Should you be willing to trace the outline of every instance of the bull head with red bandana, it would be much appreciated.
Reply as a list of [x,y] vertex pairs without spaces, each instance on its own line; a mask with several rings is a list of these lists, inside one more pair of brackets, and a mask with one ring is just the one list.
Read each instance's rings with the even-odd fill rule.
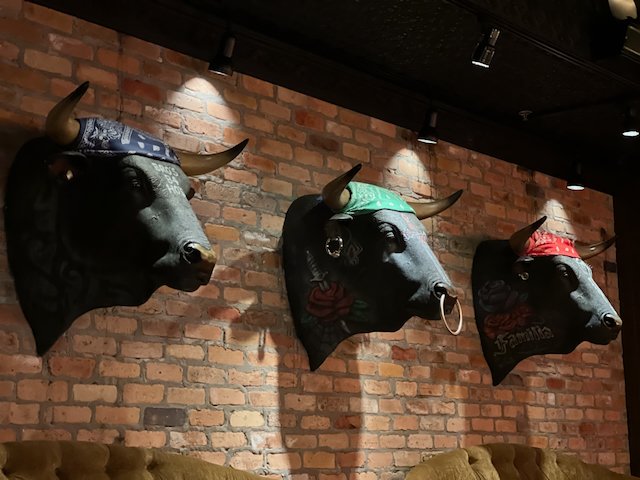
[[513,234],[509,240],[491,240],[480,243],[473,259],[472,281],[475,315],[484,354],[492,373],[495,386],[522,360],[532,355],[552,353],[570,353],[583,341],[599,344],[607,344],[616,338],[622,326],[622,321],[604,294],[593,279],[590,267],[584,261],[604,251],[614,243],[614,238],[592,245],[587,245],[556,235],[538,230],[547,218],[543,217],[537,221]]

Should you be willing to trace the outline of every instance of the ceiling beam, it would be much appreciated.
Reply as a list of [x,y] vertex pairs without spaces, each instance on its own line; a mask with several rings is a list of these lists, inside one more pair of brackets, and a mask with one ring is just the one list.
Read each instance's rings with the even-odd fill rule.
[[[439,108],[438,132],[442,140],[559,178],[566,178],[579,146],[560,143],[529,132],[524,128],[486,118],[468,110],[463,106],[428,98],[423,92],[417,92],[386,79],[377,77],[269,37],[263,33],[246,28],[234,21],[233,27],[237,40],[234,55],[234,66],[237,71],[388,122],[416,132],[420,127],[428,107],[433,103]],[[148,0],[112,0],[108,8],[96,8],[95,3],[87,0],[36,0],[35,2],[205,61],[211,57],[226,26],[226,20],[204,14],[195,17],[172,2],[159,3]],[[613,169],[603,171],[587,160],[582,163],[586,186],[610,194],[614,187],[615,173]],[[605,152],[593,151],[593,157],[605,157]]]

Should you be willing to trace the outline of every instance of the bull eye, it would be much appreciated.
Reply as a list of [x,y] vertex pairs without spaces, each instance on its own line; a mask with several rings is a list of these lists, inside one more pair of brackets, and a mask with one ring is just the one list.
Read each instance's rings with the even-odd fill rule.
[[559,266],[558,264],[557,270],[560,276],[564,278],[569,278],[570,276],[567,266],[560,264]]
[[129,191],[137,204],[146,205],[150,203],[152,199],[152,190],[145,175],[134,168],[126,168],[123,173],[125,189]]
[[579,280],[570,266],[561,263],[561,264],[556,265],[556,271],[562,285],[568,291],[572,291],[579,287]]
[[404,245],[401,233],[399,231],[394,225],[386,223],[380,224],[380,230],[383,236],[384,242],[384,248],[387,253],[396,253],[400,252],[404,249]]

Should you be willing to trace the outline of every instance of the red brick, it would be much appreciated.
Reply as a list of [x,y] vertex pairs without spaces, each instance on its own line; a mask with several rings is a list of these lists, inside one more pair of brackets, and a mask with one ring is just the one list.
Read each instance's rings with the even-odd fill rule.
[[293,151],[290,145],[286,143],[278,141],[265,138],[261,138],[258,146],[261,153],[275,157],[279,159],[291,160],[293,157]]
[[173,448],[184,448],[198,446],[202,446],[207,444],[207,438],[204,432],[196,431],[180,432],[172,431],[169,433],[170,437],[170,446]]
[[10,355],[0,354],[0,375],[9,375],[14,376],[18,374],[29,374],[40,373],[42,369],[42,359],[37,357],[26,355]]
[[224,105],[214,102],[206,102],[206,112],[213,117],[233,123],[240,123],[240,115],[239,111],[228,106]]
[[114,385],[77,384],[72,386],[73,400],[80,402],[90,402],[109,403],[113,403],[117,400],[118,392],[117,387]]
[[[182,74],[178,69],[170,68],[165,64],[159,64],[155,62],[143,61],[141,71],[142,75],[153,79],[157,81],[178,86],[182,85],[183,78]],[[169,96],[172,94],[169,91]],[[168,103],[171,103],[170,99]]]
[[267,464],[270,469],[275,470],[284,470],[289,471],[293,469],[300,469],[302,465],[301,457],[299,453],[269,453],[267,456]]
[[102,360],[99,366],[99,374],[104,377],[133,378],[140,376],[140,365],[136,363],[120,362],[113,360]]
[[127,404],[156,404],[162,402],[164,395],[164,386],[159,384],[152,385],[144,384],[125,384],[123,391],[123,401]]
[[204,404],[205,398],[205,390],[201,388],[185,388],[169,387],[167,390],[167,403],[172,404],[199,405]]
[[165,382],[171,382],[178,383],[182,382],[183,376],[183,368],[179,365],[160,363],[151,363],[146,365],[146,378],[153,380],[159,380]]
[[166,432],[150,431],[140,431],[126,430],[124,438],[124,445],[130,447],[157,448],[165,446],[166,442]]
[[223,207],[223,215],[224,219],[232,222],[236,222],[241,223],[247,225],[256,225],[257,215],[254,211],[232,207]]
[[[48,361],[49,369],[50,373],[55,376],[64,376],[83,379],[89,378],[93,375],[96,363],[94,359],[88,358],[64,357],[51,357]],[[3,365],[7,366],[0,357],[0,372]],[[40,359],[37,359],[39,364]]]
[[36,50],[26,49],[24,53],[24,61],[27,66],[40,70],[61,75],[67,77],[71,76],[71,62],[65,58],[44,53]]
[[53,406],[53,421],[59,423],[89,423],[91,419],[92,413],[91,409],[88,407],[64,406]]
[[72,33],[73,23],[73,17],[51,9],[37,5],[25,2],[23,5],[24,17],[34,22],[68,33]]
[[87,335],[73,335],[73,350],[80,353],[87,353],[99,355],[115,355],[117,350],[115,339],[106,337],[95,337]]
[[209,400],[212,405],[244,405],[246,402],[245,394],[241,390],[237,389],[225,388],[211,388],[209,391]]
[[95,422],[107,425],[132,424],[138,424],[140,417],[140,409],[137,407],[118,407],[96,406],[95,409]]
[[121,353],[123,357],[135,358],[140,359],[162,358],[163,354],[163,344],[158,342],[137,342],[123,341],[120,346]]
[[289,121],[291,117],[291,110],[284,106],[274,102],[265,99],[261,99],[259,103],[259,110],[263,113],[268,116],[275,117],[287,121]]
[[189,424],[196,426],[217,426],[221,425],[225,422],[224,412],[220,410],[193,410],[189,412]]
[[122,81],[122,92],[128,95],[157,103],[159,103],[164,100],[164,94],[158,87],[145,83],[141,81],[129,78],[124,78]]
[[336,461],[335,454],[328,452],[319,451],[315,452],[303,452],[303,464],[304,468],[323,469],[332,469],[336,467]]
[[265,422],[264,417],[262,413],[257,411],[249,411],[237,410],[232,412],[229,419],[229,423],[231,427],[256,427],[263,426]]
[[171,320],[143,320],[142,325],[142,331],[145,335],[178,338],[181,336],[182,322]]

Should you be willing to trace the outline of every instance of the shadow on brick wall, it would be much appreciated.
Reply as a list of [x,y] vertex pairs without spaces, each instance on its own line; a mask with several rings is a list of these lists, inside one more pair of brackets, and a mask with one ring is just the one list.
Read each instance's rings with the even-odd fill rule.
[[[290,476],[305,475],[312,479],[325,474],[346,480],[352,472],[365,465],[365,457],[361,449],[362,407],[360,378],[358,372],[350,372],[347,358],[355,358],[359,343],[358,339],[348,340],[315,372],[310,371],[306,352],[296,335],[288,304],[278,250],[251,253],[237,258],[229,267],[241,270],[249,269],[273,275],[277,280],[277,285],[265,286],[260,295],[268,291],[269,302],[263,297],[242,312],[239,319],[229,324],[229,336],[224,340],[228,348],[240,346],[244,348],[253,374],[247,371],[243,378],[248,397],[249,409],[257,408],[262,410],[266,427],[263,431],[249,433],[251,446],[257,452],[265,452],[265,463],[270,473],[280,473]],[[269,404],[269,397],[275,403]]]

